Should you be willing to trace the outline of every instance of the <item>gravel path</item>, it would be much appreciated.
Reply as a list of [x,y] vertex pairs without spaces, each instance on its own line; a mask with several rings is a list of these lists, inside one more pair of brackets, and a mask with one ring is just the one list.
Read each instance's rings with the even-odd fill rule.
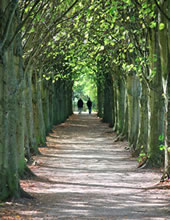
[[161,174],[158,170],[149,170],[137,169],[137,163],[135,158],[131,158],[130,153],[124,149],[128,142],[114,142],[115,135],[110,128],[99,119],[94,114],[90,115],[85,114],[79,115],[75,114],[68,119],[67,122],[55,127],[53,131],[47,138],[47,148],[40,148],[42,155],[35,157],[35,165],[31,167],[33,171],[38,177],[28,180],[21,181],[22,187],[37,199],[32,201],[28,200],[20,200],[14,203],[7,203],[5,208],[0,211],[0,217],[7,208],[11,210],[6,216],[13,216],[13,219],[42,219],[46,220],[55,219],[91,219],[100,220],[109,219],[122,220],[126,219],[131,220],[164,220],[170,219],[170,191],[166,189],[149,188],[155,185],[159,182]]

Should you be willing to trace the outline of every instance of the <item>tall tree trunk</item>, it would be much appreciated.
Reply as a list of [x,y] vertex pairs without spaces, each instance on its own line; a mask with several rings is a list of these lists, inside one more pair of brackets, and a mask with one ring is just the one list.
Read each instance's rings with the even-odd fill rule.
[[139,131],[139,105],[140,89],[140,84],[138,78],[134,75],[129,75],[127,79],[127,83],[128,101],[128,139],[130,147],[130,150],[134,153],[136,149],[138,133]]
[[54,92],[53,99],[53,125],[56,124],[57,124],[57,98],[56,87],[56,83],[52,86],[54,86],[53,91]]
[[36,143],[35,135],[34,130],[34,121],[33,114],[32,91],[32,78],[33,68],[32,67],[28,68],[27,67],[26,78],[26,87],[25,92],[26,104],[25,102],[26,107],[25,111],[27,112],[25,114],[26,120],[25,124],[27,132],[25,135],[25,140],[27,140],[26,149],[26,157],[28,161],[31,160],[31,154],[29,153],[36,154],[38,151],[38,146]]
[[143,80],[141,83],[142,93],[141,91],[140,104],[140,112],[139,129],[139,135],[138,137],[136,151],[136,152],[138,156],[141,152],[146,154],[147,152],[148,134],[148,90],[147,86]]
[[[17,25],[17,21],[15,12],[16,10],[17,2],[12,2],[12,3],[8,0],[1,0],[0,3],[1,24],[0,35],[0,78],[3,80],[0,84],[1,89],[0,102],[0,120],[2,128],[0,134],[0,156],[1,160],[0,165],[0,199],[5,199],[10,196],[14,196],[18,197],[20,193],[17,154],[17,141],[16,137],[17,127],[16,128],[17,120],[16,118],[17,114],[17,94],[18,90],[17,79],[17,70],[15,64],[15,53],[16,43],[15,39],[9,46],[8,43],[12,37],[16,29]],[[10,20],[7,18],[11,18]]]
[[43,113],[42,108],[41,89],[41,79],[42,78],[38,77],[38,74],[34,72],[33,78],[32,78],[33,96],[33,105],[34,123],[34,129],[36,141],[37,146],[38,145],[44,145],[46,140],[45,126],[44,121]]
[[103,84],[100,79],[97,81],[97,104],[98,114],[97,114],[101,119],[103,116]]
[[56,97],[57,97],[56,100],[56,117],[57,119],[56,124],[59,124],[60,122],[60,108],[59,95],[60,91],[59,90],[59,86],[60,86],[58,81],[57,80],[55,89]]
[[118,101],[117,92],[118,89],[117,80],[114,81],[113,90],[113,107],[114,111],[113,109],[114,113],[114,116],[113,114],[114,118],[113,117],[114,124],[113,131],[115,131],[116,132],[118,128],[118,103],[117,99]]
[[63,81],[60,80],[59,83],[59,90],[57,91],[59,91],[58,95],[59,103],[59,123],[65,122],[64,121],[64,111],[63,113],[64,105],[64,94],[63,90],[64,92],[63,88],[64,84],[63,86]]
[[125,102],[126,104],[125,99],[125,86],[123,80],[124,79],[119,79],[118,84],[117,94],[117,98],[118,114],[118,122],[117,131],[116,131],[119,136],[122,133],[123,129],[125,114]]
[[165,170],[164,172],[168,174],[168,175],[170,179],[170,77],[168,77],[168,99],[167,114],[167,146],[166,151],[165,166]]
[[112,77],[110,73],[111,72],[109,72],[105,74],[105,78],[104,93],[104,112],[103,121],[110,124],[111,128],[113,125],[113,84]]
[[46,134],[47,135],[51,128],[50,125],[50,119],[49,110],[50,112],[49,107],[49,88],[48,90],[49,85],[48,81],[44,80],[43,84],[42,93],[42,98],[43,114],[45,126]]
[[19,178],[18,173],[17,152],[17,145],[16,134],[17,130],[16,126],[17,122],[16,115],[17,117],[17,102],[16,93],[18,89],[16,75],[17,77],[16,71],[17,73],[16,67],[14,64],[14,46],[12,43],[8,51],[8,78],[8,107],[7,111],[8,117],[8,185],[10,193],[10,194],[14,196],[18,196],[19,190]]
[[8,113],[8,86],[7,88],[8,82],[8,71],[7,67],[8,53],[6,52],[3,53],[0,62],[0,125],[1,123],[0,130],[0,181],[0,192],[1,192],[0,196],[0,200],[6,199],[9,195],[10,193],[8,183],[8,168],[9,170],[8,163]]
[[17,83],[19,86],[19,88],[17,94],[17,116],[16,114],[17,122],[17,132],[16,134],[17,144],[18,158],[17,156],[18,164],[18,169],[19,175],[23,175],[26,166],[25,159],[24,141],[25,129],[25,80],[23,68],[23,61],[22,57],[23,53],[22,54],[21,40],[19,34],[17,37],[17,49],[15,59],[15,69],[16,69],[18,73],[17,76]]
[[73,91],[72,86],[73,88],[73,84],[70,78],[70,81],[66,82],[68,83],[68,93],[67,91],[68,97],[68,116],[72,115],[73,113],[72,97]]
[[[170,72],[170,45],[167,45],[169,40],[169,44],[170,44],[170,22],[159,10],[159,25],[165,24],[163,29],[159,29],[159,42],[161,59],[162,77],[163,86],[164,98],[165,111],[164,118],[164,150],[165,154],[164,167],[164,173],[162,179],[165,179],[170,178],[170,153],[168,150],[168,122],[168,113],[168,108],[170,100],[169,101],[170,94],[168,90],[170,90],[168,86],[169,82],[168,83]],[[160,2],[160,6],[165,13],[170,15],[170,3],[169,1],[161,0]]]
[[[164,136],[164,111],[165,107],[163,98],[162,93],[163,95],[162,80],[162,76],[161,72],[162,72],[160,60],[160,52],[158,42],[158,32],[156,29],[150,31],[149,42],[149,53],[151,58],[150,71],[150,76],[152,76],[151,85],[151,87],[149,93],[149,128],[148,145],[148,149],[149,159],[147,165],[147,166],[154,167],[158,167],[162,165],[163,160],[163,156],[160,150],[160,145],[162,144],[162,140],[160,140],[160,137]],[[157,56],[157,60],[155,63],[155,54]]]
[[[117,115],[115,119],[115,125],[114,129],[117,131],[119,136],[117,137],[116,141],[126,139],[128,138],[128,100],[127,95],[126,82],[123,81],[123,87],[120,91],[119,94],[120,95],[115,97],[117,98],[113,98],[117,100],[117,99],[120,100],[116,102],[114,111],[117,112]],[[121,113],[119,113],[119,109],[121,109]]]

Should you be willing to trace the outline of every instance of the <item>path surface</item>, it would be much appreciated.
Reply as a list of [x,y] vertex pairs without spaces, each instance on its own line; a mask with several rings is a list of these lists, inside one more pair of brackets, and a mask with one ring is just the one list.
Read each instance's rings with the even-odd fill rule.
[[[98,220],[111,219],[121,220],[125,219],[134,220],[161,220],[170,219],[170,191],[162,189],[146,189],[159,182],[161,174],[157,171],[137,169],[137,164],[136,159],[130,157],[130,153],[125,150],[126,142],[114,142],[114,135],[108,125],[103,123],[94,115],[78,115],[74,114],[67,122],[55,127],[54,132],[47,137],[47,144],[48,148],[41,148],[41,156],[35,157],[36,163],[32,168],[34,172],[38,177],[30,180],[25,180],[21,182],[24,189],[37,199],[32,201],[23,200],[19,200],[16,204],[6,203],[10,207],[11,213],[5,216],[13,216],[13,219],[75,219],[94,219]],[[5,212],[5,207],[0,213]]]

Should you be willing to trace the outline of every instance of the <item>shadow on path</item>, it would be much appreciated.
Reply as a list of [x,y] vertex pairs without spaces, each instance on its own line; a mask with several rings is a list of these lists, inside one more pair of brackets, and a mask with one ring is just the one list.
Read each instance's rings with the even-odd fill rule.
[[90,115],[85,114],[79,115],[75,114],[68,119],[65,123],[54,127],[53,131],[47,138],[47,148],[40,148],[42,155],[35,157],[36,165],[31,167],[37,178],[29,180],[25,180],[21,182],[24,189],[37,199],[31,202],[25,201],[20,201],[16,204],[11,205],[11,210],[15,209],[16,215],[13,210],[13,216],[17,215],[24,219],[104,219],[121,219],[161,220],[170,219],[169,201],[170,195],[168,190],[152,189],[146,191],[146,188],[154,185],[160,181],[160,173],[156,170],[147,170],[137,169],[137,164],[136,159],[130,157],[130,153],[124,149],[128,142],[114,142],[115,135],[107,124],[102,123],[100,119],[94,114]]

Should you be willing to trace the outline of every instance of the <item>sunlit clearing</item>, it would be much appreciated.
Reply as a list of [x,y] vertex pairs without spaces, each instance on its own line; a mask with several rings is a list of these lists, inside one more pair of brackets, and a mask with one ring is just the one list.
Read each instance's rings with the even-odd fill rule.
[[74,81],[73,92],[73,110],[76,111],[77,111],[77,102],[80,97],[82,99],[84,103],[83,110],[84,111],[86,112],[88,108],[87,107],[86,103],[87,103],[88,98],[90,98],[92,102],[92,110],[93,112],[96,111],[97,103],[97,91],[95,79],[95,73],[87,67],[84,67],[81,71],[81,72],[78,78]]

